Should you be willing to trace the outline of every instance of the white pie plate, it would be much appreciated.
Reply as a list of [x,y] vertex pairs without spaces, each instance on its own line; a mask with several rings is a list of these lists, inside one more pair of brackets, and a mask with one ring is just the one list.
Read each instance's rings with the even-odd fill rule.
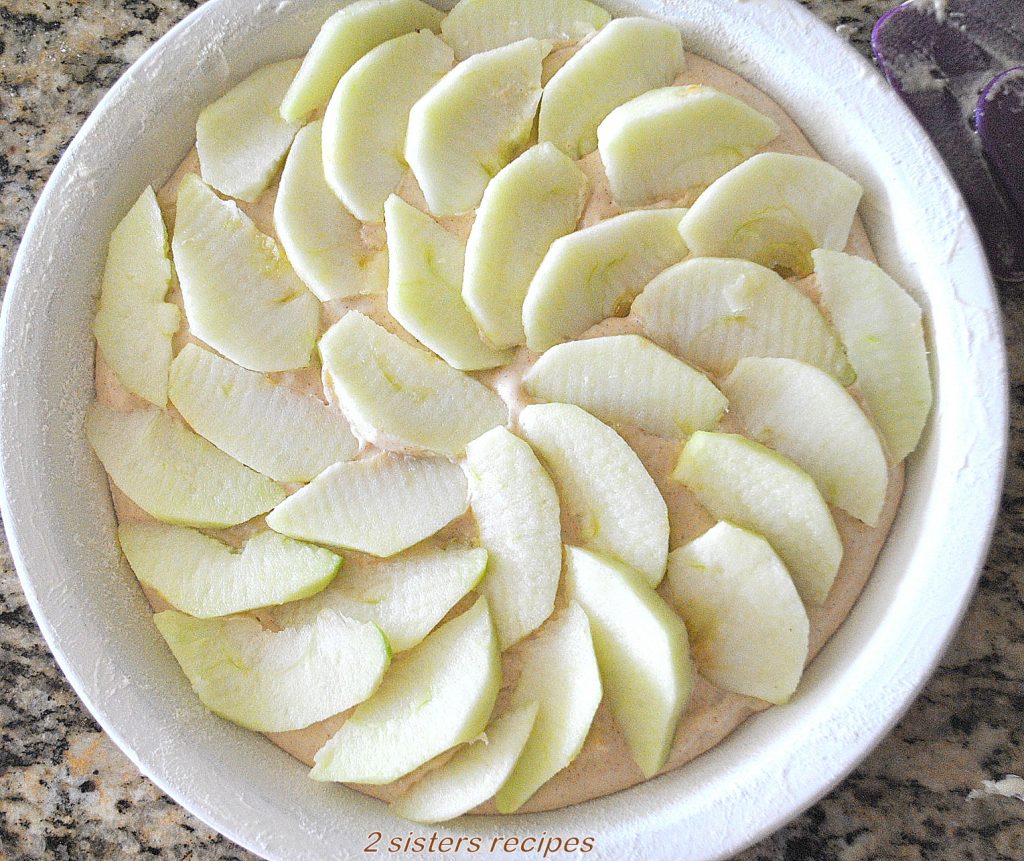
[[[997,511],[1006,449],[1006,367],[997,303],[978,239],[950,177],[924,134],[875,71],[838,37],[791,0],[618,1],[606,4],[618,15],[641,11],[679,24],[687,46],[739,72],[781,102],[827,159],[860,181],[867,191],[861,210],[882,265],[911,290],[925,308],[937,402],[920,449],[910,458],[906,496],[874,575],[850,617],[809,669],[793,702],[753,717],[718,747],[683,769],[621,793],[555,813],[505,818],[469,818],[436,830],[484,837],[501,834],[594,837],[593,859],[653,858],[714,859],[726,857],[773,831],[828,791],[882,738],[910,703],[943,654],[975,587]],[[146,183],[160,185],[191,146],[199,109],[264,63],[304,53],[323,19],[340,4],[306,0],[211,0],[166,35],[129,70],[96,109],[57,166],[32,217],[14,267],[2,316],[0,444],[4,523],[28,599],[57,661],[93,715],[142,772],[191,812],[231,839],[269,859],[357,858],[377,831],[385,854],[388,838],[433,832],[390,817],[384,806],[344,787],[311,782],[304,767],[260,737],[218,719],[201,707],[151,623],[144,597],[116,551],[113,514],[103,472],[85,443],[81,420],[93,396],[91,320],[108,236]]]

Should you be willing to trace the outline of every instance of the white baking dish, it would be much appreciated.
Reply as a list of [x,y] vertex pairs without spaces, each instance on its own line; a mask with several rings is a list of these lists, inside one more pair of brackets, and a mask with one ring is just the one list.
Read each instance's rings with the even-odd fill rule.
[[[1006,444],[1006,368],[997,304],[977,236],[952,182],[926,137],[876,72],[835,34],[790,0],[688,0],[606,3],[617,14],[640,12],[678,23],[688,47],[734,69],[773,96],[796,119],[824,157],[860,181],[867,191],[860,210],[883,266],[911,290],[925,308],[937,402],[922,445],[910,460],[905,498],[874,575],[849,619],[809,669],[794,702],[753,717],[716,749],[677,771],[622,793],[558,812],[507,818],[470,818],[436,829],[441,833],[480,835],[487,847],[493,834],[593,837],[592,858],[725,858],[778,827],[834,786],[892,726],[932,671],[969,600],[984,558],[999,498]],[[113,514],[103,471],[86,446],[81,419],[93,395],[93,348],[90,327],[108,236],[145,184],[160,185],[191,146],[199,109],[261,64],[304,53],[322,20],[341,4],[307,0],[210,0],[137,61],[100,104],[56,168],[30,223],[15,265],[3,310],[0,358],[0,445],[4,523],[29,602],[60,665],[96,719],[147,776],[188,809],[233,840],[270,859],[356,858],[379,831],[384,855],[388,838],[433,832],[390,817],[383,805],[340,786],[314,783],[301,765],[260,737],[212,716],[199,704],[152,624],[145,599],[115,548]]]

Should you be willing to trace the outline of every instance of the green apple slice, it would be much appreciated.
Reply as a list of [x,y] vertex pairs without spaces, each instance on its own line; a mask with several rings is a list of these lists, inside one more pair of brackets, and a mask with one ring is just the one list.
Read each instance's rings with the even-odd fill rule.
[[487,186],[471,229],[466,250],[463,297],[484,335],[497,347],[508,347],[525,343],[522,315],[523,304],[531,281],[553,241],[574,230],[584,208],[588,192],[588,180],[574,162],[548,142],[532,147],[501,170]]
[[285,497],[283,489],[271,480],[249,469],[185,427],[182,422],[166,412],[154,409],[122,413],[95,401],[88,409],[85,422],[86,436],[113,483],[138,506],[156,519],[175,524],[212,528],[224,528],[239,524],[268,511]]
[[179,187],[172,253],[181,285],[186,315],[193,334],[236,363],[253,370],[268,372],[288,370],[308,366],[319,326],[320,305],[293,270],[277,243],[264,233],[233,202],[222,200],[195,175],[186,175]]
[[555,43],[567,43],[579,41],[604,27],[610,20],[609,13],[586,0],[516,0],[512,4],[499,0],[461,0],[443,21],[441,27],[442,35],[455,49],[456,57],[461,61],[473,54],[499,47],[530,37]]
[[635,334],[600,337],[556,345],[543,354],[521,381],[524,389],[534,400],[575,404],[608,424],[633,424],[650,433],[670,439],[679,439],[697,430],[709,428],[716,424],[728,405],[726,398],[705,376],[641,336]]
[[288,60],[266,66],[251,74],[222,97],[205,108],[199,115],[196,127],[196,143],[203,181],[223,194],[252,203],[271,185],[301,124],[284,120],[278,110],[281,101],[300,66],[300,60]]
[[211,711],[245,728],[263,732],[281,732],[300,729],[327,718],[366,700],[378,687],[391,659],[386,639],[374,625],[351,620],[327,609],[309,625],[277,632],[264,631],[255,619],[237,616],[220,619],[197,619],[170,609],[152,618],[200,699]]
[[379,45],[354,64],[342,77],[328,105],[324,118],[323,170],[329,185],[352,214],[362,221],[378,223],[384,219],[384,203],[401,181],[407,168],[403,153],[410,111],[413,105],[451,69],[454,61],[452,49],[428,30],[406,34]]
[[668,570],[669,597],[685,620],[695,663],[700,673],[718,687],[778,704],[787,703],[798,685],[808,654],[809,624],[807,613],[782,561],[763,537],[722,521],[700,537],[670,554]]
[[597,148],[597,128],[612,110],[646,91],[671,84],[685,64],[680,31],[665,23],[645,18],[621,18],[612,21],[603,28],[557,71],[545,88],[539,116],[539,140],[552,142],[574,159],[582,158]]
[[393,558],[384,560],[355,555],[346,557],[343,576],[334,579],[330,586],[309,599],[277,607],[270,613],[277,624],[290,627],[310,621],[324,608],[332,608],[350,618],[374,623],[384,632],[394,653],[405,651],[419,644],[459,601],[480,582],[487,564],[488,554],[484,549],[454,545],[438,548],[427,545],[413,548]]
[[267,530],[249,539],[240,551],[197,530],[172,525],[126,521],[119,526],[118,537],[122,550],[140,582],[156,591],[174,607],[198,618],[218,617],[305,598],[322,590],[333,580],[342,560],[330,551],[292,540]]
[[447,821],[464,814],[493,796],[508,778],[528,739],[538,712],[538,703],[530,702],[512,710],[494,720],[485,730],[483,736],[460,750],[443,766],[428,773],[391,804],[391,812],[405,819],[422,823]]
[[703,84],[659,88],[640,95],[612,111],[597,128],[598,146],[614,199],[622,207],[636,207],[649,205],[659,200],[679,199],[693,189],[706,186],[747,158],[778,135],[779,129],[775,122],[736,98]]
[[523,306],[523,322],[528,348],[535,352],[542,352],[555,344],[575,338],[597,323],[610,317],[624,315],[633,300],[654,276],[683,259],[688,252],[677,230],[685,209],[662,209],[627,212],[558,239],[550,246],[530,284]]
[[343,7],[324,23],[280,105],[281,116],[288,122],[302,121],[311,112],[327,103],[344,73],[373,48],[396,37],[422,29],[438,30],[444,14],[421,0],[359,0]]
[[822,603],[826,597],[838,570],[843,551],[843,545],[828,508],[812,478],[789,459],[754,441],[738,435],[700,431],[694,434],[683,449],[672,476],[692,491],[700,503],[714,516],[763,535],[783,560],[802,599],[810,603]]
[[356,454],[359,444],[341,413],[316,398],[270,382],[265,375],[246,370],[192,343],[185,346],[172,363],[170,378],[170,398],[181,415],[197,432],[241,463],[280,482],[308,482],[333,463],[349,460]]
[[537,702],[538,709],[534,725],[526,744],[510,775],[494,797],[500,813],[511,813],[523,805],[543,784],[573,761],[582,749],[602,696],[602,686],[587,617],[577,603],[571,602],[565,612],[545,625],[523,648],[519,680],[512,696],[511,708]]
[[484,343],[474,320],[462,297],[465,242],[446,230],[432,218],[395,195],[391,195],[384,207],[389,256],[388,311],[409,333],[455,368],[462,370],[482,370],[505,364],[511,359],[511,353],[497,350]]
[[334,388],[344,410],[363,438],[383,448],[407,448],[440,452],[452,456],[461,455],[467,443],[493,427],[506,425],[509,412],[500,397],[482,384],[429,353],[402,340],[358,312],[349,312],[324,335],[320,343],[320,352]]
[[791,459],[814,479],[827,502],[841,508],[871,526],[876,524],[885,500],[888,478],[887,462],[878,435],[852,396],[829,375],[810,365],[784,358],[745,358],[740,361],[722,387],[729,397],[730,410],[754,438]]
[[459,64],[422,97],[411,109],[404,155],[417,180],[431,213],[442,216],[466,213],[477,206],[490,179],[524,149],[532,130],[541,94],[542,62],[550,48],[534,38],[524,40],[475,55]]
[[790,358],[820,367],[846,386],[856,378],[841,344],[814,302],[770,269],[742,259],[694,258],[668,269],[652,281],[634,302],[631,311],[649,338],[678,356],[719,376],[727,375],[743,356],[765,356]]
[[452,747],[472,740],[485,729],[501,684],[501,666],[496,636],[485,598],[480,598],[471,609],[440,627],[415,648],[396,661],[375,695],[359,707],[317,754],[310,776],[316,780],[379,784],[390,783]]
[[932,392],[920,307],[899,285],[877,266],[869,261],[839,252],[820,250],[813,253],[815,272],[823,303],[843,341],[857,375],[858,385],[895,461],[899,462],[916,448],[931,408]]
[[294,538],[335,547],[357,550],[381,557],[391,556],[433,534],[463,513],[468,507],[467,477],[459,466],[444,458],[412,458],[383,453],[372,457],[352,462],[335,464],[275,508],[267,517],[267,524],[276,531]]
[[103,275],[99,307],[92,327],[99,350],[123,386],[131,392],[160,407],[166,405],[168,371],[171,361],[173,336],[179,328],[180,314],[178,307],[164,300],[173,280],[166,230],[158,203],[151,187],[147,187],[112,234]]
[[805,277],[812,271],[810,252],[817,248],[842,249],[846,244],[862,193],[860,185],[833,166],[819,159],[783,153],[761,153],[750,158],[720,177],[705,190],[689,210],[680,225],[681,233],[695,256],[739,257]]
[[627,741],[634,759],[646,777],[655,775],[667,762],[680,716],[689,700],[693,684],[689,656],[687,630],[682,621],[639,573],[619,563],[579,548],[566,546],[566,571],[569,594],[584,610],[588,617],[604,691],[614,716]]
[[540,456],[554,480],[562,507],[578,533],[570,540],[587,548],[612,557],[640,571],[653,587],[663,578],[668,550],[669,528],[667,506],[653,480],[635,453],[615,431],[578,407],[566,404],[536,404],[522,410],[519,420],[525,438]]
[[502,650],[506,649],[537,628],[552,613],[561,571],[562,550],[559,502],[554,485],[529,445],[500,426],[489,431],[467,446],[466,465],[470,486],[470,505],[479,527],[481,544],[488,550],[487,573],[480,590],[489,599]]
[[321,301],[383,291],[386,285],[387,258],[382,249],[369,249],[363,240],[362,225],[338,200],[325,180],[321,145],[322,123],[318,121],[303,128],[296,137],[288,156],[276,197],[274,211],[274,226],[290,262],[301,279]]

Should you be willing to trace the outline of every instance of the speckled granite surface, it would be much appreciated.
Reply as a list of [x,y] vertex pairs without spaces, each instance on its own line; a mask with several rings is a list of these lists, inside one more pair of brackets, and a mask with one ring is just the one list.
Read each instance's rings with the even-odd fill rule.
[[[1004,292],[1012,387],[1012,449],[1001,517],[979,592],[949,654],[912,709],[874,753],[833,793],[785,828],[740,856],[743,861],[890,861],[1017,861],[1024,858],[1024,801],[999,797],[966,798],[984,780],[1024,771],[1024,445],[1024,291]],[[122,859],[148,857],[202,861],[255,858],[198,822],[143,778],[93,722],[61,675],[35,626],[5,545],[0,546],[0,859]],[[199,3],[181,0],[0,0],[0,284],[5,283],[16,248],[32,207],[61,152],[103,93],[144,49]],[[863,0],[806,0],[808,6],[865,52],[872,22],[894,3]]]

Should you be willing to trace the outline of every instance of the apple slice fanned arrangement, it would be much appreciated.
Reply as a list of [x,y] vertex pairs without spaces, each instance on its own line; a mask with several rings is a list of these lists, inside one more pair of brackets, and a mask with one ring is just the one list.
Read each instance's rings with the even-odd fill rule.
[[392,787],[394,813],[428,823],[478,809],[516,812],[592,745],[628,755],[619,789],[683,762],[671,754],[681,719],[700,720],[714,696],[690,697],[702,685],[755,707],[792,698],[828,613],[850,541],[881,541],[893,514],[901,462],[918,444],[932,401],[920,308],[873,262],[844,253],[862,189],[827,162],[786,152],[778,122],[735,96],[687,78],[680,33],[656,20],[611,17],[588,0],[462,0],[447,17],[420,0],[357,0],[330,17],[305,58],[259,69],[199,115],[198,176],[185,170],[157,194],[147,188],[112,234],[95,322],[98,398],[85,419],[86,436],[110,477],[123,552],[156,608],[155,623],[203,704],[226,719],[265,733],[311,732],[313,779]]

